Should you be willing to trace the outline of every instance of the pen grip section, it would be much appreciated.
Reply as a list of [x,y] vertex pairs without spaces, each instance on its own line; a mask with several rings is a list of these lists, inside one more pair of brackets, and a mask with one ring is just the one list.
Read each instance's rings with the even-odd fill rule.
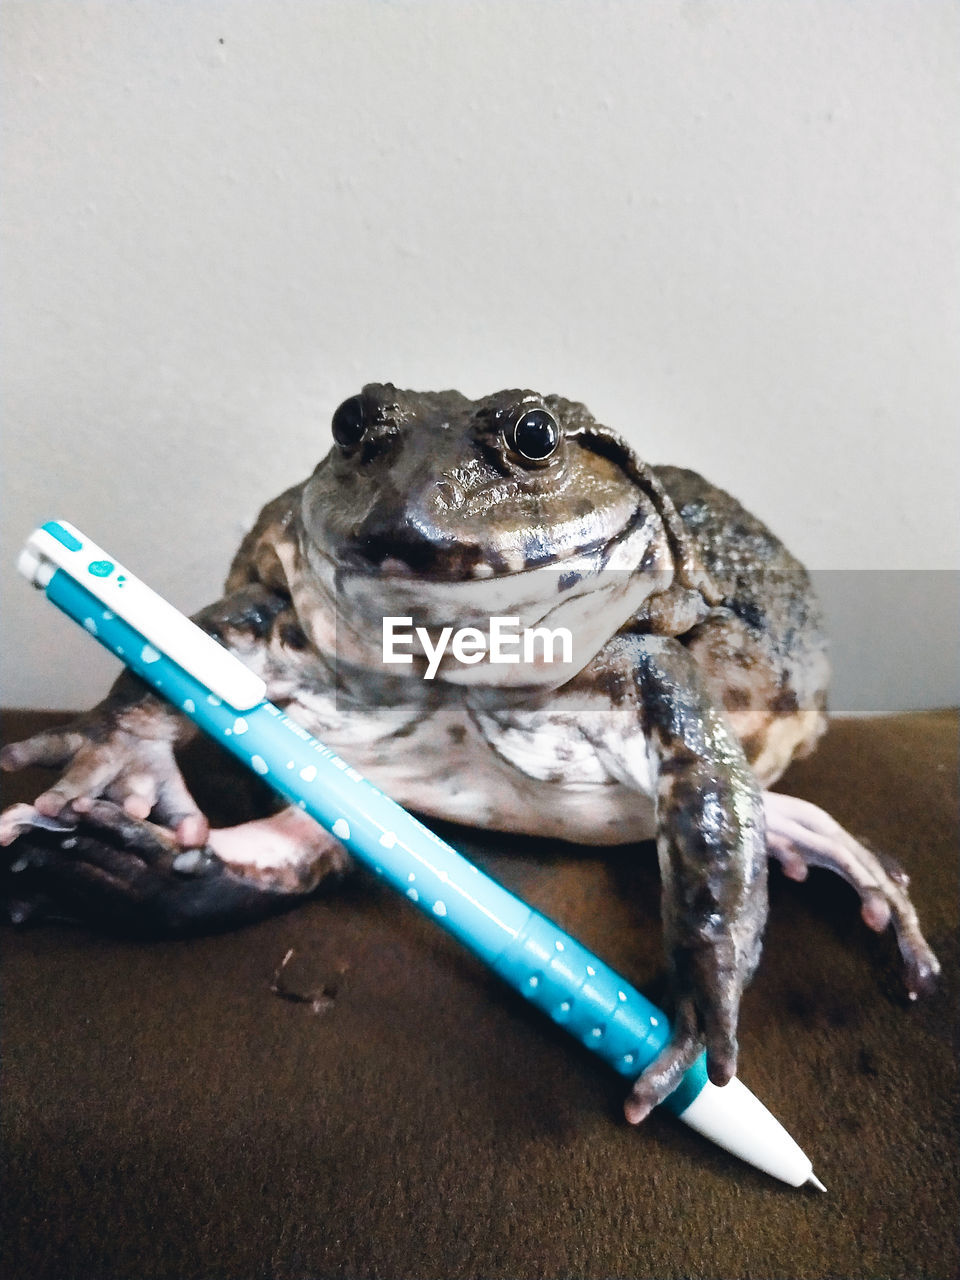
[[[532,911],[525,927],[493,963],[497,973],[525,998],[624,1077],[634,1080],[656,1057],[671,1038],[671,1027],[663,1012],[588,949],[540,913]],[[685,1109],[707,1081],[703,1055],[664,1104],[676,1114]]]

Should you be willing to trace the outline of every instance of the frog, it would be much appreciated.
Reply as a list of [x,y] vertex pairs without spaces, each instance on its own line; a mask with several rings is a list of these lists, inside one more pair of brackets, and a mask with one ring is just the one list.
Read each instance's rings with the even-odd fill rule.
[[[668,1096],[704,1050],[709,1078],[720,1087],[737,1073],[740,1000],[759,963],[767,911],[770,860],[799,882],[813,866],[830,868],[855,888],[867,927],[895,933],[911,998],[931,990],[940,967],[920,928],[903,867],[859,841],[816,804],[772,790],[791,761],[810,753],[826,730],[830,663],[823,616],[807,571],[765,524],[726,492],[687,468],[651,464],[578,401],[516,388],[473,400],[456,391],[417,392],[373,382],[341,403],[331,417],[332,445],[310,476],[267,503],[240,543],[220,598],[194,615],[199,625],[262,678],[268,698],[399,803],[429,818],[594,847],[656,842],[673,1033],[669,1042],[633,1084],[623,1106],[627,1120],[637,1124]],[[344,845],[295,805],[276,801],[264,814],[215,827],[187,788],[179,754],[197,730],[185,716],[126,670],[97,706],[70,723],[3,748],[0,768],[46,766],[59,776],[29,804],[12,805],[0,817],[0,844],[9,849],[9,867],[14,917],[64,909],[139,931],[187,932],[238,925],[299,902],[346,875],[352,863]],[[565,624],[577,641],[568,655],[495,662],[489,652],[466,662],[434,646],[430,679],[424,651],[387,663],[382,622],[401,620],[429,637],[497,615],[537,628]]]

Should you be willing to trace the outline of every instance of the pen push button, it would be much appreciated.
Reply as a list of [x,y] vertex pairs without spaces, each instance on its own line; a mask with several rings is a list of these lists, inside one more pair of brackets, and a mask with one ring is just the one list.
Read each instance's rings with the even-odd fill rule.
[[[137,578],[98,545],[64,521],[49,521],[31,535],[26,548],[32,555],[23,561],[22,570],[39,584],[36,563],[40,559],[48,561],[89,591],[107,610],[116,610],[149,644],[194,676],[236,710],[250,710],[263,702],[266,692],[264,681],[225,648]],[[50,581],[48,574],[40,586]]]

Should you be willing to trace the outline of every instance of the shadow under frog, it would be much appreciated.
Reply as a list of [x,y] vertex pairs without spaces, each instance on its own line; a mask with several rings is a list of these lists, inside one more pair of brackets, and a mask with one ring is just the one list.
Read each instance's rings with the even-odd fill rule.
[[[416,393],[377,383],[344,402],[332,417],[333,447],[310,477],[266,505],[235,557],[223,597],[195,620],[262,676],[272,699],[400,803],[428,816],[599,846],[656,838],[672,987],[674,1039],[635,1083],[624,1108],[636,1123],[669,1093],[705,1045],[711,1080],[723,1085],[736,1071],[740,995],[758,964],[767,909],[767,862],[772,854],[796,880],[812,865],[830,867],[857,888],[869,927],[896,930],[911,996],[930,988],[940,967],[921,934],[900,867],[867,849],[816,806],[766,789],[823,734],[829,670],[820,612],[804,569],[771,533],[732,498],[691,471],[646,464],[577,402],[509,390],[473,402],[457,392]],[[31,805],[16,805],[0,816],[0,839],[31,892],[17,892],[18,915],[33,905],[139,929],[184,931],[239,922],[291,904],[349,865],[344,848],[295,806],[235,825],[212,828],[184,782],[174,754],[196,732],[191,724],[126,672],[101,704],[65,727],[4,748],[4,769],[45,764],[61,774]],[[428,628],[471,626],[494,614],[510,614],[526,626],[568,624],[577,641],[570,661],[459,664],[450,656],[426,682],[423,662],[384,666],[381,619],[400,615]]]

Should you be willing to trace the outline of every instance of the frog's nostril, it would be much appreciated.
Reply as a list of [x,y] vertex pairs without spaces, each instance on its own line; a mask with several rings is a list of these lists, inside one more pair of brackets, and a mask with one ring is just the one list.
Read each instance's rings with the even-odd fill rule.
[[361,464],[368,464],[388,454],[396,452],[401,442],[399,435],[391,431],[368,431],[364,437],[359,450],[359,456]]

